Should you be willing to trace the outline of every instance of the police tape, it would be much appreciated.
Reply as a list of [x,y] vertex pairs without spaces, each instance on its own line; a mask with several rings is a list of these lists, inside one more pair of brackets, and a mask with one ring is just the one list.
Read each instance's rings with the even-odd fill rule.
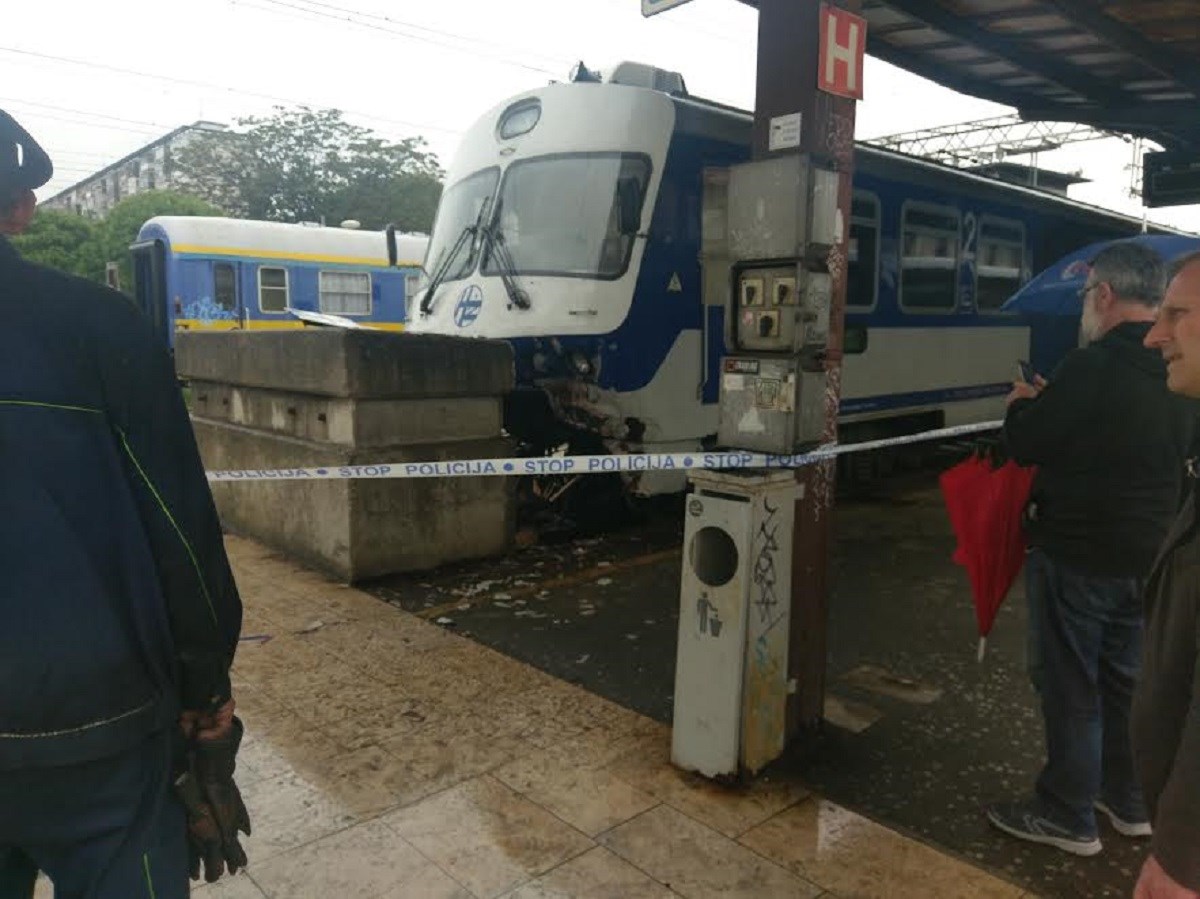
[[763,454],[737,450],[701,451],[686,453],[645,453],[505,458],[462,460],[397,462],[279,469],[209,471],[207,475],[209,482],[448,478],[467,477],[633,473],[660,471],[792,469],[814,464],[847,454],[965,436],[999,429],[1003,423],[996,421],[957,426],[910,435],[851,444],[829,444],[805,453],[786,455]]

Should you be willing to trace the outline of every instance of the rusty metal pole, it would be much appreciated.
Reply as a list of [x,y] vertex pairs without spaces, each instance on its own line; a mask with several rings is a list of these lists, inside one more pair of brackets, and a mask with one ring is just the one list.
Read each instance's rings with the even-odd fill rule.
[[[769,150],[770,119],[801,112],[800,147],[785,152],[809,153],[815,163],[834,169],[839,175],[838,206],[843,225],[839,243],[830,252],[827,263],[833,282],[826,365],[828,386],[825,402],[825,442],[836,440],[840,391],[846,285],[847,246],[851,209],[856,102],[818,89],[822,4],[817,0],[760,0],[754,150],[756,160],[777,154]],[[789,741],[812,732],[823,718],[826,668],[830,543],[836,463],[832,460],[796,471],[804,494],[796,503],[793,548],[789,677],[797,684],[788,704],[786,729]],[[827,4],[858,14],[862,0],[836,0]]]

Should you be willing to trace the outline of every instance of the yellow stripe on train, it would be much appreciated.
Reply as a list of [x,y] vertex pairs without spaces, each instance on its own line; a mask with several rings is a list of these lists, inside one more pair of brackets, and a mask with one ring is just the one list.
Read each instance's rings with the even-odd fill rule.
[[[274,250],[221,247],[184,244],[172,245],[173,253],[204,256],[233,256],[248,259],[267,259],[368,266],[372,267],[387,268],[388,264],[385,257],[342,256],[310,253],[300,253]],[[409,261],[398,261],[396,268],[419,268],[422,263]]]

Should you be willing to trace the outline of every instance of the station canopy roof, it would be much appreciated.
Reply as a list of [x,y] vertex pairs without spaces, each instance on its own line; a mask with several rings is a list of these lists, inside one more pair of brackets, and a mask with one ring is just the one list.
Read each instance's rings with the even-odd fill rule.
[[[1069,121],[1148,138],[1169,149],[1200,151],[1200,0],[864,0],[861,13],[868,21],[867,53],[960,92],[1016,108],[1026,120]],[[741,0],[756,7],[759,0]]]

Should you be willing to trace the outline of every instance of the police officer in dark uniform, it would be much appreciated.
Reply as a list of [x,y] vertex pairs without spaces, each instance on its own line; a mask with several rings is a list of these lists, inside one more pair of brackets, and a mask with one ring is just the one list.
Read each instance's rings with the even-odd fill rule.
[[234,761],[242,731],[232,700],[229,672],[241,627],[241,604],[224,548],[221,529],[168,352],[134,304],[116,291],[22,261],[7,239],[28,226],[36,206],[33,191],[52,177],[51,160],[23,128],[0,110],[0,899],[30,899],[38,870],[49,875],[58,899],[179,899],[189,893],[189,875],[213,880],[246,864],[236,832],[249,833],[249,820],[233,781]]

